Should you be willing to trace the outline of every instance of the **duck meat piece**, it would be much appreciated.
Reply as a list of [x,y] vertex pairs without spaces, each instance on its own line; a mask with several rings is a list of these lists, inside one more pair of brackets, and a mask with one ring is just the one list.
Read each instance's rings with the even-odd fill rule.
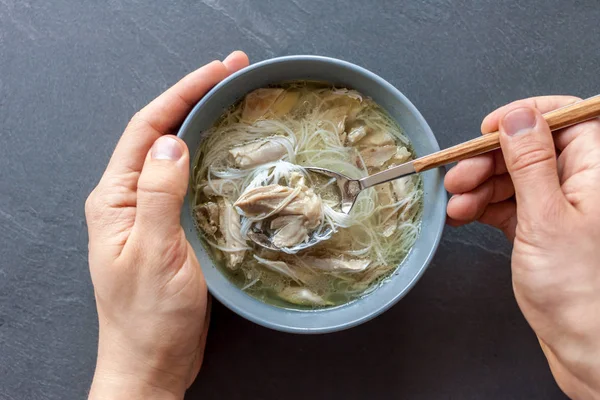
[[359,142],[359,146],[372,146],[374,147],[379,146],[394,145],[395,143],[393,136],[387,132],[382,130],[379,130],[374,132],[370,132]]
[[254,255],[254,257],[259,264],[263,266],[269,270],[280,274],[286,276],[299,283],[302,282],[300,278],[296,273],[286,262],[282,261],[271,260],[267,259]]
[[245,96],[242,114],[242,120],[252,123],[265,115],[283,93],[285,89],[277,88],[261,88],[253,91]]
[[359,259],[354,259],[346,260],[335,258],[321,258],[308,256],[302,258],[303,263],[307,265],[308,267],[329,272],[359,272],[363,271],[371,264],[371,260]]
[[275,184],[257,187],[244,192],[238,199],[235,204],[244,214],[247,217],[252,218],[261,217],[265,218],[273,214],[288,215],[304,215],[306,228],[312,229],[318,226],[322,220],[323,216],[323,210],[321,198],[305,186],[298,186],[293,189],[289,187]]
[[411,196],[411,192],[415,189],[415,181],[413,177],[404,177],[391,182],[394,193],[398,201],[402,201],[402,206],[398,210],[398,218],[404,221],[410,219],[418,209],[419,203],[415,198]]
[[255,217],[268,214],[279,208],[284,207],[291,202],[300,194],[301,190],[295,190],[289,187],[275,184],[270,185],[261,186],[245,191],[237,200],[234,205],[243,211],[244,215],[250,217]]
[[226,256],[228,268],[234,269],[243,261],[246,247],[245,241],[241,237],[241,226],[240,217],[236,212],[231,202],[225,199],[220,199],[218,203],[219,207],[219,228],[222,238],[220,241],[222,246],[223,246],[228,250],[223,252]]
[[279,217],[271,221],[270,228],[275,231],[272,241],[275,246],[280,248],[285,247],[291,247],[304,242],[308,239],[308,230],[306,226],[306,218],[301,215],[289,215],[285,216]]
[[396,230],[398,222],[397,218],[393,218],[396,213],[392,204],[397,203],[397,197],[395,197],[392,188],[392,183],[385,183],[375,187],[378,197],[377,203],[383,206],[387,206],[389,207],[382,208],[379,213],[379,217],[383,228],[381,234],[385,237],[390,237]]
[[389,161],[391,160],[402,163],[408,161],[411,157],[411,153],[404,147],[390,145],[364,148],[359,151],[364,161],[366,167],[381,167]]
[[289,204],[280,211],[280,215],[302,215],[305,219],[305,226],[309,229],[313,229],[320,225],[320,224],[323,219],[323,210],[322,201],[320,197],[314,193],[313,189],[310,189],[299,192],[301,193]]
[[394,160],[398,162],[403,163],[409,161],[412,157],[412,155],[410,151],[405,147],[398,147],[398,149],[394,157]]
[[217,204],[213,202],[209,202],[202,205],[196,209],[196,218],[198,223],[200,227],[207,235],[214,236],[218,229],[219,225],[219,208]]
[[334,89],[329,95],[324,98],[324,107],[330,108],[341,107],[344,109],[344,114],[346,117],[346,123],[352,123],[356,119],[358,114],[366,107],[366,102],[363,102],[362,96],[354,90],[340,89]]
[[399,200],[408,196],[414,187],[414,182],[412,177],[408,176],[408,177],[401,178],[394,180],[391,182],[394,193],[397,199]]
[[347,136],[347,141],[351,144],[355,144],[365,137],[369,133],[369,129],[371,129],[364,125],[360,125],[352,128],[350,130]]
[[245,169],[255,167],[262,164],[279,160],[287,154],[287,149],[280,141],[269,139],[265,139],[259,141],[253,142],[240,146],[235,147],[229,150],[230,159],[237,168]]
[[327,130],[333,130],[339,135],[343,135],[345,128],[345,124],[349,108],[346,106],[340,106],[332,108],[325,111],[320,118],[318,125],[321,128]]
[[300,95],[300,93],[295,91],[285,91],[276,101],[270,110],[275,117],[280,117],[289,113],[297,103]]
[[328,301],[327,301],[317,294],[304,287],[296,287],[288,286],[277,295],[284,300],[290,303],[298,305],[311,306],[327,306],[334,304]]
[[397,147],[393,145],[387,145],[385,146],[375,147],[371,147],[363,149],[359,151],[364,161],[365,166],[370,167],[380,167],[393,158],[397,151]]
[[242,119],[247,122],[253,123],[259,119],[271,116],[280,117],[290,112],[297,103],[300,95],[298,91],[286,90],[279,88],[261,88],[249,93],[245,98],[242,113]]

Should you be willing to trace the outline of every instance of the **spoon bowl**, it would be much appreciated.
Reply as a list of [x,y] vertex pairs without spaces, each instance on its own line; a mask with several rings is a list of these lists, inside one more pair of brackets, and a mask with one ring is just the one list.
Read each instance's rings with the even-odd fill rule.
[[332,228],[327,228],[322,235],[326,238],[318,240],[313,235],[307,242],[287,248],[288,247],[277,247],[272,241],[272,239],[262,232],[256,231],[249,231],[246,236],[253,242],[259,246],[269,250],[276,251],[281,251],[287,253],[294,254],[300,251],[315,245],[321,241],[326,240],[332,236],[333,232]]
[[358,195],[363,189],[361,184],[361,180],[352,179],[344,175],[325,168],[307,167],[308,171],[334,178],[337,186],[338,187],[341,200],[340,205],[341,211],[347,214],[349,214],[354,205],[355,202]]

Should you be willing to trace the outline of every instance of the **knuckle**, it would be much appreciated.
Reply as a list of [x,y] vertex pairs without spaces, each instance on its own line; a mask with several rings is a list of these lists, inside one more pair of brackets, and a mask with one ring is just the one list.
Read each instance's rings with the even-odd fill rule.
[[98,199],[97,189],[94,189],[86,199],[84,207],[86,218],[88,222],[97,219],[99,212],[100,207]]
[[512,158],[512,173],[518,173],[525,174],[541,165],[546,164],[555,160],[555,154],[553,150],[541,146],[537,143],[530,144],[525,144],[516,148]]
[[130,131],[134,131],[143,128],[143,120],[140,116],[140,112],[139,111],[134,114],[130,120],[127,125],[126,130]]
[[581,101],[583,100],[582,98],[577,96],[567,95],[566,97],[568,98],[570,102],[574,103],[575,102]]
[[128,126],[135,126],[141,123],[142,121],[142,119],[140,115],[140,111],[137,111],[131,118],[128,124]]
[[88,223],[93,223],[102,225],[109,221],[114,221],[116,216],[120,215],[122,210],[136,206],[136,194],[126,188],[116,185],[103,185],[101,190],[99,185],[92,191],[86,200],[84,205],[86,219]]
[[126,130],[134,131],[139,130],[144,131],[149,130],[161,135],[163,134],[162,130],[150,121],[144,116],[144,108],[134,114],[130,120],[127,126]]
[[[159,187],[153,186],[141,186],[137,188],[139,196],[138,201],[139,206],[145,209],[152,209],[154,213],[169,213],[169,207],[179,204],[183,201],[183,195],[174,191]],[[171,206],[165,208],[166,204]]]
[[167,198],[172,197],[177,197],[175,193],[167,188],[160,185],[154,184],[149,185],[138,185],[138,193],[145,197],[145,196],[150,197],[163,197]]
[[187,182],[185,183],[180,182],[174,170],[176,167],[170,165],[158,164],[152,166],[152,171],[146,175],[143,174],[138,183],[138,193],[151,196],[171,197],[182,198],[185,194],[187,187]]
[[127,125],[126,130],[127,131],[143,131],[148,129],[148,124],[146,120],[144,119],[143,114],[141,111],[137,111],[131,118]]

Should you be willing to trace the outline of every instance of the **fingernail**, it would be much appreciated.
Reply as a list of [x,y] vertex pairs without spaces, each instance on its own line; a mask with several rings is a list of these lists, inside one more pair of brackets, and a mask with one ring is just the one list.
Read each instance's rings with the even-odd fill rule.
[[180,159],[183,154],[183,150],[181,144],[175,138],[168,136],[162,136],[156,140],[152,147],[151,154],[151,158],[158,160],[167,160],[176,161]]
[[530,131],[536,124],[536,113],[530,108],[522,107],[524,108],[518,108],[509,112],[503,117],[501,125],[507,135],[512,136]]
[[232,58],[233,58],[235,53],[237,52],[235,51],[231,53],[224,59],[224,61],[222,62],[227,63]]
[[461,195],[462,194],[456,194],[452,195],[448,201],[448,205],[449,205],[458,199]]

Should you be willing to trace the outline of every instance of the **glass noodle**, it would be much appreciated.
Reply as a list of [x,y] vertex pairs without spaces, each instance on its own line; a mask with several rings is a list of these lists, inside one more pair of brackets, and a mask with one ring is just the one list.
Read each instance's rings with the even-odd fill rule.
[[[420,178],[415,175],[363,191],[349,216],[340,212],[334,180],[306,172],[304,166],[327,168],[354,178],[360,178],[412,159],[415,155],[409,141],[395,121],[377,104],[355,91],[312,82],[294,82],[285,85],[252,92],[225,112],[217,122],[207,131],[194,159],[192,178],[192,197],[195,218],[201,237],[216,263],[230,280],[251,295],[269,303],[285,307],[314,308],[343,304],[372,291],[401,264],[416,240],[420,226],[423,193]],[[298,240],[297,246],[284,247],[282,252],[269,251],[256,246],[246,236],[250,230],[268,231],[289,241]],[[321,240],[316,246],[297,251],[310,236]]]

